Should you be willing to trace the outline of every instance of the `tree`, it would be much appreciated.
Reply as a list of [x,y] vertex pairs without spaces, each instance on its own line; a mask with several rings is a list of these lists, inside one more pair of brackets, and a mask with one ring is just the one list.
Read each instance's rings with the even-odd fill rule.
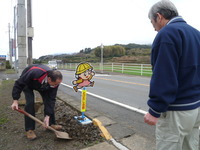
[[101,57],[101,49],[99,45],[98,47],[94,48],[95,53],[94,51],[94,53],[96,57]]
[[[107,58],[110,57],[118,57],[123,56],[125,55],[125,51],[126,51],[122,46],[118,46],[118,45],[116,46],[105,46],[103,49],[103,57]],[[97,57],[101,57],[101,50],[100,46],[94,49],[95,51],[95,56]]]
[[11,66],[9,61],[7,59],[6,64],[6,69],[11,69]]

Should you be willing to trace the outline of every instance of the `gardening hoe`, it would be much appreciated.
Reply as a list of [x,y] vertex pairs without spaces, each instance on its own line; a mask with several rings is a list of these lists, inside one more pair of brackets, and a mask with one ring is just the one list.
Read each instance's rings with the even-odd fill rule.
[[[56,135],[57,138],[66,139],[71,139],[68,134],[69,133],[63,132],[58,131],[53,128],[49,126],[47,126],[48,129],[53,131]],[[45,124],[40,120],[30,114],[23,110],[19,108],[18,109],[14,109],[21,113],[29,117],[40,124],[44,126]]]

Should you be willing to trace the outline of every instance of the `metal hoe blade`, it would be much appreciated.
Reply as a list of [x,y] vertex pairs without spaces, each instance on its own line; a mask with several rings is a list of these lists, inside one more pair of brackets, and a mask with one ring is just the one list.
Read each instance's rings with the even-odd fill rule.
[[64,132],[56,131],[55,133],[57,137],[57,138],[66,139],[73,139],[71,138],[70,138],[68,133]]
[[47,127],[50,131],[51,130],[55,133],[57,138],[66,139],[73,139],[71,138],[70,138],[68,133],[55,130],[55,129],[49,126]]
[[[62,132],[58,131],[53,128],[49,126],[47,128],[50,130],[54,131],[54,133],[55,133],[57,138],[66,139],[73,139],[69,137],[68,133],[64,132]],[[21,113],[29,117],[38,123],[44,126],[44,123],[40,120],[30,114],[23,110],[19,108],[20,109],[14,109]]]

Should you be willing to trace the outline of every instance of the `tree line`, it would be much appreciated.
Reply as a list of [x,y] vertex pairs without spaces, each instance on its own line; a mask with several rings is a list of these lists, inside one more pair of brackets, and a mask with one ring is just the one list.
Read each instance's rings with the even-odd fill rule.
[[[104,46],[103,49],[103,56],[104,58],[113,57],[120,57],[125,55],[126,53],[126,51],[124,47],[120,46]],[[101,47],[99,47],[101,46],[97,47],[94,49],[94,53],[96,57],[101,57]]]
[[[151,45],[143,45],[131,43],[126,45],[118,44],[108,46],[104,46],[103,49],[103,54],[104,60],[109,62],[113,61],[113,58],[118,58],[126,56],[133,57],[138,57],[140,60],[139,56],[150,57]],[[38,59],[34,59],[34,63],[43,63],[48,62],[48,61],[53,59],[62,60],[63,63],[78,62],[82,61],[95,62],[99,62],[99,61],[101,57],[101,48],[102,47],[98,46],[94,48],[86,48],[79,51],[78,53],[68,54],[50,55],[42,56]]]

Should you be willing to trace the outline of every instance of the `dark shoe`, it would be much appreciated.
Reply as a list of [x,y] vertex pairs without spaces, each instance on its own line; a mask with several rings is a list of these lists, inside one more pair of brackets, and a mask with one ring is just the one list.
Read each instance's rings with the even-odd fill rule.
[[60,125],[52,125],[50,126],[56,130],[61,130],[62,128],[62,126]]
[[77,86],[74,86],[73,88],[77,93],[78,89]]
[[93,87],[94,86],[94,82],[95,81],[91,82],[90,86]]
[[36,135],[33,130],[28,130],[26,133],[27,138],[31,140],[35,139],[36,137]]

